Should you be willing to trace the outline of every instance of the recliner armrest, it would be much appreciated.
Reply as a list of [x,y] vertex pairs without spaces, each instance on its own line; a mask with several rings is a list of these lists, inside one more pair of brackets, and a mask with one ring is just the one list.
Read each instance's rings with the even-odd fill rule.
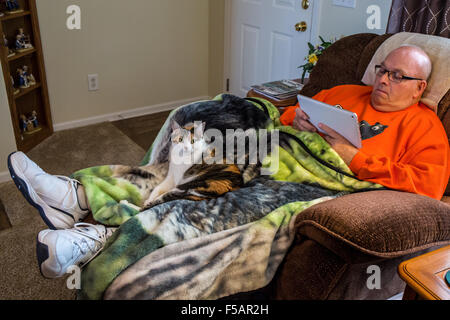
[[380,258],[393,258],[420,251],[431,247],[450,243],[450,205],[428,197],[404,192],[380,190],[367,192],[355,193],[312,206],[298,215],[295,224],[298,236],[312,239],[336,253],[344,259],[353,263],[373,260],[374,256]]

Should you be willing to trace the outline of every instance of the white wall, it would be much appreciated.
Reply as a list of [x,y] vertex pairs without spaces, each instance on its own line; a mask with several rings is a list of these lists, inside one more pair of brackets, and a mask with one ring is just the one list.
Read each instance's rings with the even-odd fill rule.
[[[333,0],[312,0],[315,1],[320,1],[321,6],[321,10],[319,26],[319,34],[326,40],[328,40],[357,33],[372,33],[381,34],[385,33],[391,6],[392,0],[356,0],[356,8],[349,8],[336,6],[333,4]],[[369,29],[367,26],[367,20],[370,15],[366,12],[369,5],[376,5],[380,7],[381,29]],[[314,38],[312,39],[315,44],[319,42],[318,38],[316,43]]]

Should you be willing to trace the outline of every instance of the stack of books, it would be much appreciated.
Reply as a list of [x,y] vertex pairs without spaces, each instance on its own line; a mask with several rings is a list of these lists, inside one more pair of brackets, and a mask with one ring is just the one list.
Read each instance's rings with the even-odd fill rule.
[[277,81],[274,81],[252,86],[252,89],[256,92],[263,95],[276,100],[282,100],[291,98],[296,96],[303,87],[303,84],[295,81],[289,80],[281,80]]

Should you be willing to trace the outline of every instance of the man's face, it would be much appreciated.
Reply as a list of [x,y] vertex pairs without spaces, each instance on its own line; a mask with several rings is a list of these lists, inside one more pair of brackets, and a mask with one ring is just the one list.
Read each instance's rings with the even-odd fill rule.
[[[425,88],[426,82],[418,80],[403,80],[399,82],[391,81],[388,77],[388,73],[381,76],[377,75],[376,78],[371,98],[372,105],[376,110],[386,112],[392,112],[402,110],[413,104],[419,99]],[[380,63],[382,67],[390,71],[394,71],[401,75],[409,77],[419,78],[423,79],[423,75],[418,64],[416,62],[406,50],[395,50],[387,56],[384,62]]]

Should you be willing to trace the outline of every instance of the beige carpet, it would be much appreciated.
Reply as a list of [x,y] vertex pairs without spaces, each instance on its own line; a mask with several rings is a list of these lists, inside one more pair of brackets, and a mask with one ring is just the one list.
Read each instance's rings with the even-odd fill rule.
[[[15,186],[13,182],[0,184],[0,197],[13,228],[0,231],[0,300],[13,299],[71,299],[75,298],[75,292],[66,288],[66,277],[59,279],[46,279],[40,275],[35,250],[37,232],[47,228],[36,210],[27,203]],[[93,166],[107,164],[137,165],[145,155],[145,151],[110,123],[106,122],[96,125],[57,132],[26,154],[43,169],[52,174],[68,175],[77,170]]]

